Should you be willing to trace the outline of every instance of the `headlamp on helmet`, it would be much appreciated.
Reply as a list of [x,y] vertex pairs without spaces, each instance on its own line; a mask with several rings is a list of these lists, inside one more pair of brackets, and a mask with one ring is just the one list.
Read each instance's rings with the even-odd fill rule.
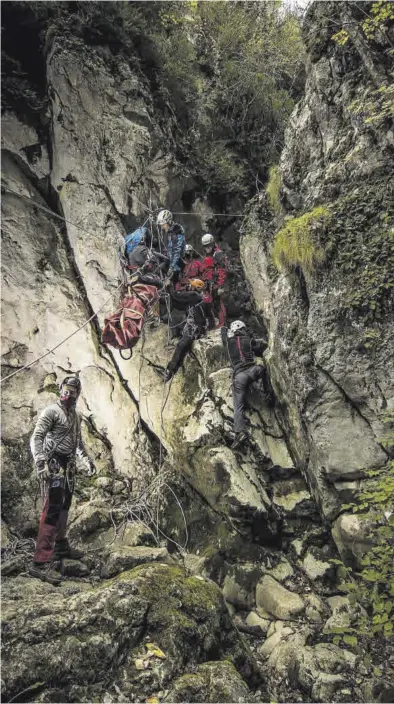
[[65,378],[62,382],[60,386],[60,399],[65,405],[69,406],[75,404],[79,396],[81,389],[81,383],[78,377],[74,376],[70,376]]

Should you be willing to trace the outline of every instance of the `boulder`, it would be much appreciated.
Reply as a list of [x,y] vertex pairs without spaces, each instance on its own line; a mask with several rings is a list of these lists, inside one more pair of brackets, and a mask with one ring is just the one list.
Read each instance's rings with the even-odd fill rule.
[[224,581],[222,589],[225,599],[236,606],[246,609],[252,608],[255,604],[255,596],[256,586],[263,572],[262,568],[252,563],[242,563],[238,565],[231,565]]
[[3,586],[2,616],[3,620],[3,665],[4,697],[11,698],[24,689],[48,682],[62,693],[61,701],[69,700],[65,690],[72,684],[78,701],[87,694],[83,687],[92,686],[99,701],[103,701],[106,683],[117,684],[128,701],[138,698],[144,699],[168,686],[174,678],[193,671],[214,653],[219,660],[228,658],[246,681],[258,676],[255,664],[229,617],[220,589],[212,582],[206,582],[194,577],[185,577],[181,569],[159,564],[141,566],[95,586],[73,582],[56,587],[31,579],[20,577],[8,579]]
[[124,571],[129,570],[139,565],[152,562],[159,562],[163,563],[173,561],[165,548],[154,548],[141,546],[130,547],[126,546],[111,550],[108,555],[101,569],[101,577],[105,579],[111,577]]
[[164,698],[164,702],[202,702],[224,702],[234,702],[241,703],[254,701],[254,697],[233,665],[228,662],[209,662],[197,667],[194,673],[182,676],[173,682],[169,691]]
[[359,564],[360,559],[372,546],[372,541],[368,536],[368,526],[366,520],[355,514],[344,513],[333,523],[332,534],[333,538],[337,546],[342,559],[348,564],[355,566]]
[[297,668],[299,654],[306,642],[310,634],[310,630],[304,628],[296,632],[289,633],[285,626],[282,630],[276,633],[271,637],[281,636],[278,642],[269,655],[267,663],[267,667],[276,677],[285,678],[292,677]]
[[272,636],[273,634],[281,631],[286,625],[285,621],[281,621],[277,620],[279,621],[274,621],[270,623],[269,628],[267,632],[267,638]]
[[1,526],[0,541],[1,549],[4,550],[10,545],[11,539],[12,539],[8,528],[6,524],[2,519],[1,522]]
[[321,580],[325,578],[327,579],[335,573],[335,568],[331,563],[318,559],[314,556],[312,552],[307,552],[301,564],[302,568],[311,581]]
[[312,594],[304,594],[303,597],[306,605],[305,614],[308,620],[315,623],[323,623],[323,615],[327,613],[328,609],[320,598],[316,594],[310,593]]
[[299,683],[310,693],[314,700],[325,701],[330,700],[336,689],[349,681],[351,677],[356,660],[356,656],[351,652],[329,643],[320,643],[312,647],[306,646],[299,651],[297,677]]
[[302,613],[304,609],[304,603],[301,597],[297,594],[291,592],[280,584],[274,579],[266,574],[259,582],[256,588],[256,603],[258,607],[261,607],[279,619],[286,620],[290,620],[294,619]]
[[259,647],[259,651],[260,655],[267,658],[278,645],[281,641],[294,634],[294,631],[289,627],[283,627],[269,635],[263,644]]
[[262,618],[257,612],[251,611],[248,615],[245,621],[246,625],[250,627],[255,627],[259,628],[262,634],[265,635],[270,627],[271,621],[267,619]]
[[[326,702],[331,701],[338,689],[348,684],[351,678],[338,674],[319,673],[316,677],[311,690],[311,695],[314,702]],[[351,695],[351,690],[347,693]]]
[[277,566],[267,571],[267,575],[269,575],[273,578],[280,582],[282,582],[294,575],[294,571],[291,565],[286,558],[282,558],[280,562],[279,562]]

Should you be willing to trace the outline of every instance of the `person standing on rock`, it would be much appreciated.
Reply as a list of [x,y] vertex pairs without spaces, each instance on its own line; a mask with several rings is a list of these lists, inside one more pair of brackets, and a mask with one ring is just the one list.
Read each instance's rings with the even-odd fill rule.
[[78,376],[70,376],[65,378],[60,387],[60,399],[43,410],[38,419],[31,440],[31,448],[39,480],[43,489],[44,506],[40,520],[33,563],[29,570],[30,575],[55,585],[61,583],[61,577],[53,568],[53,560],[60,560],[64,558],[79,559],[83,558],[83,553],[71,547],[66,537],[68,514],[73,496],[76,461],[76,454],[80,456],[90,477],[96,472],[84,449],[81,436],[81,419],[76,410],[76,404],[81,391],[81,384]]
[[185,234],[182,226],[178,223],[174,223],[172,213],[168,210],[163,209],[158,213],[157,220],[157,226],[168,236],[167,245],[167,251],[169,259],[169,268],[167,274],[167,280],[174,283],[178,280],[182,267],[182,260],[185,249]]
[[261,355],[267,346],[266,340],[256,340],[247,330],[245,323],[239,319],[231,323],[230,328],[221,327],[221,335],[223,344],[227,351],[233,369],[232,384],[234,415],[234,425],[235,439],[231,447],[236,448],[247,439],[246,422],[244,413],[246,394],[249,387],[252,383],[264,378],[264,366],[255,364],[255,354]]
[[201,264],[201,277],[204,281],[206,285],[206,290],[204,298],[210,330],[215,327],[215,312],[218,316],[218,327],[225,326],[227,312],[224,301],[225,293],[225,286],[228,275],[228,261],[226,255],[216,243],[212,234],[207,233],[203,235],[201,242],[205,255]]

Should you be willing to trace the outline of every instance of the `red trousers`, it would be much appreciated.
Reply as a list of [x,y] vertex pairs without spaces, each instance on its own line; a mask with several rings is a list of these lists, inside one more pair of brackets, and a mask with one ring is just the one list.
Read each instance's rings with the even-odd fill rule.
[[215,327],[215,314],[218,318],[218,327],[224,326],[226,322],[227,310],[222,296],[220,296],[215,293],[206,292],[204,295],[204,302],[206,313],[207,318],[209,323],[209,328],[212,329]]
[[62,540],[66,537],[68,515],[73,493],[73,479],[66,476],[65,468],[62,473],[50,480],[47,489],[44,507],[40,518],[38,534],[35,553],[33,558],[34,562],[40,563],[49,562],[53,559],[54,553],[55,542]]

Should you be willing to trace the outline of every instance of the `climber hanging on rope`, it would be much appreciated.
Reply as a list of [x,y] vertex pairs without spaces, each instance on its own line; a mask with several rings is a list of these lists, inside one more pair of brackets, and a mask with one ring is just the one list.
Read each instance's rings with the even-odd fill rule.
[[230,328],[222,327],[221,332],[222,341],[227,352],[233,369],[232,384],[234,415],[234,428],[235,438],[232,447],[236,448],[247,439],[246,422],[244,413],[246,394],[249,386],[260,379],[266,382],[264,366],[255,364],[255,355],[261,355],[267,346],[266,339],[256,340],[247,330],[245,323],[239,319],[231,323]]
[[215,312],[218,317],[218,327],[225,325],[227,312],[224,301],[226,293],[225,287],[228,275],[228,261],[226,255],[216,243],[212,234],[207,233],[202,238],[202,244],[205,254],[201,264],[201,277],[206,284],[206,291],[204,295],[204,300],[210,330],[215,327]]
[[44,499],[44,506],[40,521],[35,553],[29,571],[30,575],[55,585],[59,585],[63,578],[53,568],[53,561],[65,558],[80,559],[84,556],[81,551],[71,547],[66,537],[68,514],[73,496],[77,454],[90,477],[95,473],[95,469],[84,448],[81,436],[81,419],[76,410],[77,401],[81,391],[81,384],[78,376],[70,376],[65,378],[61,384],[59,401],[45,408],[40,415],[31,439],[31,448]]
[[182,268],[182,260],[185,249],[185,234],[182,226],[178,223],[174,223],[172,213],[168,210],[162,209],[158,214],[156,224],[167,236],[167,251],[169,259],[169,268],[167,274],[167,278],[168,286],[171,282],[175,283],[178,279]]
[[186,320],[183,325],[182,335],[176,347],[172,358],[167,366],[164,375],[164,381],[167,382],[174,376],[182,364],[187,354],[191,349],[194,341],[203,335],[206,330],[207,324],[203,302],[203,298],[204,282],[199,279],[191,279],[189,285],[189,290],[185,291],[176,291],[172,288],[170,292],[173,307],[179,310],[183,310],[187,312]]

